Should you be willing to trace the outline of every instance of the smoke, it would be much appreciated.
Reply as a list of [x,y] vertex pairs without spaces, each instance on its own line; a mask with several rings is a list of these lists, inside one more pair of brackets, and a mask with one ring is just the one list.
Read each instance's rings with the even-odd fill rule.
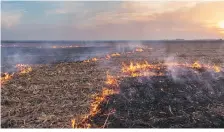
[[128,51],[132,51],[136,49],[137,48],[144,48],[144,44],[143,46],[142,42],[138,41],[128,41],[124,42],[119,42],[115,44],[116,48],[116,51],[122,53],[124,53]]
[[176,80],[180,80],[180,78],[178,78],[178,74],[179,70],[178,70],[172,66],[168,65],[170,63],[176,63],[176,59],[175,56],[169,56],[169,57],[165,59],[165,65],[167,65],[167,68],[173,79],[173,80],[178,81]]
[[2,56],[1,65],[2,67],[1,72],[14,72],[15,70],[15,65],[25,61],[24,54],[25,56],[25,54],[19,51],[17,51],[15,52],[14,50],[13,54],[10,55],[10,53],[6,51],[6,53],[2,47],[3,54],[2,52]]
[[[214,69],[211,68],[209,69],[205,67],[202,66],[204,65],[208,65],[212,66],[212,65],[207,63],[207,64],[201,60],[197,62],[202,65],[201,69],[194,69],[190,67],[188,67],[182,66],[178,67],[168,64],[174,63],[178,63],[179,59],[178,61],[177,56],[173,55],[166,58],[165,63],[167,67],[168,75],[172,77],[173,81],[176,82],[183,84],[185,84],[188,82],[192,82],[192,84],[195,82],[199,83],[203,85],[203,89],[195,86],[195,88],[199,90],[198,91],[202,93],[202,91],[208,91],[209,95],[209,96],[213,96],[217,93],[217,97],[222,90],[223,92],[223,88],[221,91],[215,91],[214,88],[217,87],[221,87],[219,86],[214,86],[214,81],[217,81],[222,80],[223,76],[224,78],[222,71],[220,72],[215,72]],[[196,93],[199,94],[199,95],[196,96],[200,96],[200,94],[201,93]],[[184,64],[190,64],[188,62]],[[190,86],[188,87],[193,87],[193,86],[188,85]]]

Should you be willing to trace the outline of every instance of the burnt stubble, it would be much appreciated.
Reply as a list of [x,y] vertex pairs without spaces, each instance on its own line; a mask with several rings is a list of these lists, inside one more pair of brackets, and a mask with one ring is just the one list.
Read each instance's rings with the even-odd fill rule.
[[[131,77],[123,79],[119,86],[120,88],[120,93],[118,94],[108,96],[106,100],[100,104],[100,112],[88,120],[91,125],[96,127],[119,128],[224,128],[224,116],[222,111],[224,111],[224,88],[223,90],[224,82],[223,73],[213,73],[201,70],[197,71],[189,69],[185,69],[185,73],[178,76],[178,80],[174,79],[168,71],[165,76],[139,77]],[[109,111],[115,111],[112,113]]]

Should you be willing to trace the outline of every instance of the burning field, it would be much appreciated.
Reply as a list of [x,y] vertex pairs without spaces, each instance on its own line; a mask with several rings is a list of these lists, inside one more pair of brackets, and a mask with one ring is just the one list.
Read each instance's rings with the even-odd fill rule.
[[139,47],[129,52],[108,54],[103,57],[98,57],[78,62],[32,66],[28,65],[17,65],[19,72],[12,74],[6,74],[2,75],[1,82],[2,86],[1,91],[1,127],[8,128],[72,128],[154,128],[224,128],[224,71],[222,63],[208,63],[195,60],[198,56],[179,55],[176,59],[166,57],[166,59],[157,59],[162,56],[157,54],[153,57],[151,53],[157,48]]
[[[192,65],[182,64],[176,64],[172,63],[165,66],[162,64],[151,65],[146,62],[141,64],[137,63],[135,66],[132,62],[129,66],[124,66],[122,70],[125,75],[118,80],[110,76],[106,82],[107,86],[103,90],[101,94],[95,97],[91,107],[90,114],[83,119],[77,125],[74,123],[74,127],[89,128],[87,127],[106,128],[139,128],[143,127],[150,128],[156,127],[160,128],[183,127],[198,127],[202,128],[207,127],[224,127],[224,115],[223,111],[224,91],[223,87],[224,83],[223,73],[218,67],[214,67],[214,69],[208,69],[212,67],[202,66],[196,62]],[[175,69],[175,73],[171,71]],[[168,69],[172,67],[172,70]],[[212,86],[208,85],[212,83]]]

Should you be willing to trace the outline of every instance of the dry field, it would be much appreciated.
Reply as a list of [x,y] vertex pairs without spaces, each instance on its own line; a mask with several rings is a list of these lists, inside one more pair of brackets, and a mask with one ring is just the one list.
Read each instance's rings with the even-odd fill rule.
[[[224,60],[224,43],[198,44],[170,44],[148,45],[143,47],[138,51],[122,53],[109,57],[93,59],[88,62],[80,62],[53,64],[32,66],[32,71],[23,74],[17,73],[9,80],[1,85],[1,127],[6,128],[60,128],[83,127],[169,127],[173,123],[172,127],[206,127],[224,127],[224,104],[219,102],[224,102],[224,78],[223,74]],[[136,112],[132,105],[119,111],[119,106],[126,103],[122,101],[120,96],[116,98],[110,92],[104,96],[101,104],[94,105],[101,105],[97,109],[104,110],[101,114],[112,112],[101,117],[99,115],[99,111],[92,111],[93,96],[102,92],[103,88],[107,87],[111,87],[106,84],[108,77],[107,72],[114,77],[120,77],[122,74],[122,63],[129,64],[132,62],[141,62],[146,61],[155,65],[159,62],[166,63],[175,62],[179,64],[193,64],[197,60],[199,64],[214,65],[218,67],[219,72],[214,74],[219,77],[214,80],[218,93],[214,92],[216,97],[212,103],[206,104],[201,110],[200,103],[192,105],[192,113],[186,113],[185,117],[181,119],[181,113],[175,111],[175,105],[168,107],[168,111],[162,109],[156,108],[160,106],[156,104],[154,108],[159,111],[163,117],[173,121],[164,126],[159,124],[159,121],[163,122],[168,120],[155,120],[157,112],[153,115],[148,114],[147,117],[155,117],[150,122],[151,124],[141,121],[142,115],[138,116],[143,110]],[[122,88],[136,87],[149,87],[142,83],[136,82],[137,76],[131,74],[130,76],[125,78],[123,82],[118,79],[116,80]],[[175,125],[175,122],[180,122],[186,118],[190,118],[193,112],[194,117],[203,120],[211,118],[211,122],[201,123],[199,120],[199,125],[192,124],[184,126],[183,124]],[[136,118],[137,121],[133,123],[119,117],[119,121],[115,116],[110,116],[114,118],[109,118],[109,114],[114,114],[117,110],[120,114],[129,119]],[[210,109],[213,112],[214,118],[204,115],[209,113],[199,113],[207,110],[207,105],[211,105]],[[127,108],[135,112],[135,115],[127,115]],[[204,76],[203,67],[199,68],[195,66],[198,71]],[[113,104],[114,100],[122,102],[120,105]],[[173,99],[173,96],[163,96],[161,100],[165,98]],[[207,99],[205,101],[213,99],[213,96],[208,95],[209,98],[202,96]],[[117,124],[112,122],[126,122],[126,124]],[[160,98],[156,91],[154,91],[157,96],[153,98]],[[133,89],[136,94],[141,91]],[[113,108],[111,112],[107,104]],[[129,99],[142,100],[134,97]],[[199,82],[197,86],[204,87]],[[111,100],[106,97],[106,95],[111,96]],[[189,93],[189,97],[195,94]],[[141,107],[138,102],[136,106]],[[168,84],[161,84],[161,87]],[[151,96],[144,99],[151,99]],[[195,119],[195,124],[197,124],[197,119]],[[155,100],[157,103],[160,99]],[[179,92],[174,90],[174,93]],[[182,90],[187,94],[187,91]],[[126,94],[123,90],[124,96]],[[165,90],[166,93],[170,92]],[[147,108],[145,111],[149,111]],[[94,114],[90,112],[95,112]]]

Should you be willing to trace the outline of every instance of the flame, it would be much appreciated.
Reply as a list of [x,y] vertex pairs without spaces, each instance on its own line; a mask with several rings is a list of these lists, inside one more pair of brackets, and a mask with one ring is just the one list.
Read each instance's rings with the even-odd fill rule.
[[[163,75],[162,73],[156,74],[154,72],[150,71],[151,69],[160,70],[161,68],[165,66],[174,67],[187,67],[197,69],[201,69],[202,67],[202,65],[197,61],[192,64],[182,63],[177,63],[173,62],[165,63],[164,65],[160,64],[150,64],[146,61],[143,63],[136,63],[130,62],[130,64],[129,65],[122,63],[123,66],[121,70],[122,70],[122,72],[126,74],[132,76],[130,77],[147,76],[159,76]],[[221,70],[221,68],[217,66],[212,66],[214,67],[207,65],[203,65],[203,67],[212,70],[212,69],[216,72],[220,72]]]
[[138,63],[134,64],[133,62],[130,62],[130,65],[126,65],[125,63],[121,63],[123,64],[122,71],[123,73],[128,72],[134,72],[142,69],[143,70],[147,68],[149,68],[153,66],[151,65],[146,61],[142,64]]
[[72,121],[71,119],[72,127],[73,128],[90,128],[91,126],[92,125],[88,123],[88,118],[91,117],[95,116],[100,110],[101,110],[99,106],[101,103],[102,102],[106,99],[106,97],[110,95],[116,94],[119,92],[112,89],[104,88],[103,89],[101,94],[97,94],[91,95],[94,97],[93,101],[90,105],[90,113],[84,117],[83,118],[81,126],[80,126],[77,124],[76,123],[74,119]]
[[196,61],[192,64],[192,68],[198,69],[202,68],[201,64],[198,63],[198,61]]
[[104,59],[108,60],[112,57],[111,56],[113,57],[122,55],[118,53],[114,53],[110,55],[108,54],[104,57],[106,58],[102,57],[104,58],[93,58],[89,60],[84,60],[83,62],[87,63],[91,61],[94,61],[92,62]]
[[[203,65],[196,61],[192,64],[184,63],[171,62],[163,63],[151,64],[146,61],[142,62],[132,62],[132,61],[128,64],[122,63],[121,72],[122,77],[130,76],[132,77],[147,76],[164,76],[165,72],[164,74],[163,71],[166,70],[166,68],[170,66],[175,68],[176,67],[183,67],[199,69],[203,67],[211,70],[214,69],[215,72],[220,72],[221,70],[221,68],[215,65],[213,66],[203,64]],[[94,127],[88,122],[92,119],[90,118],[93,117],[101,111],[100,104],[106,100],[108,96],[116,94],[119,94],[119,90],[117,90],[118,86],[118,81],[117,79],[121,76],[115,76],[109,75],[108,71],[107,71],[105,84],[109,85],[110,86],[117,86],[112,88],[114,89],[108,88],[103,88],[101,93],[93,95],[93,99],[90,105],[90,110],[89,114],[85,116],[81,122],[81,124],[76,124],[76,121],[74,120],[71,121],[73,129],[74,128],[87,128]],[[104,129],[105,124],[105,122],[103,127]]]
[[[89,128],[91,127],[91,123],[90,125],[87,120],[88,120],[89,117],[93,117],[94,116],[101,110],[99,106],[102,102],[106,100],[106,97],[114,94],[118,94],[120,92],[117,90],[107,88],[103,88],[101,94],[93,94],[92,97],[93,95],[93,100],[90,105],[90,113],[83,118],[81,126],[83,128]],[[106,84],[113,85],[117,85],[117,81],[116,78],[108,74],[108,71],[107,73],[107,77]],[[77,124],[76,123],[75,119],[73,119],[71,120],[72,126],[72,128],[78,128],[81,127]]]
[[[16,64],[16,68],[18,69],[19,73],[19,74],[23,74],[28,73],[32,71],[32,68],[27,64]],[[1,84],[3,84],[9,80],[13,78],[12,77],[14,76],[14,73],[11,74],[11,75],[8,73],[4,73],[4,77],[1,77]]]
[[20,74],[23,74],[31,72],[32,70],[31,66],[27,64],[17,64],[16,67],[18,69]]
[[93,61],[97,61],[99,59],[95,58],[90,59]]
[[28,68],[25,68],[21,71],[19,72],[22,74],[28,73],[32,71],[32,68],[30,67],[26,67]]
[[72,119],[71,122],[72,124],[72,128],[75,128],[76,124],[76,120],[74,119]]
[[213,67],[215,72],[219,73],[221,70],[222,69],[218,66],[214,65]]
[[121,56],[120,55],[119,53],[114,53],[110,55],[113,57],[117,56]]
[[2,84],[3,84],[9,80],[13,77],[14,73],[10,75],[9,73],[4,73],[4,76],[0,78],[1,85]]
[[192,64],[183,63],[179,63],[173,62],[165,63],[163,66],[160,62],[160,64],[150,64],[146,61],[143,63],[136,63],[130,62],[130,64],[128,65],[124,63],[122,63],[123,66],[121,70],[123,70],[121,71],[127,75],[130,75],[131,77],[146,76],[160,76],[164,74],[162,73],[155,73],[149,70],[156,69],[154,70],[159,70],[163,67],[165,66],[174,67],[185,67],[197,69],[201,69],[203,67],[208,69],[213,70],[216,72],[221,72],[221,67],[215,65],[213,66],[208,65],[204,64],[202,65],[197,61]]
[[111,85],[116,85],[117,87],[118,84],[117,79],[114,77],[108,74],[108,71],[107,73],[107,77],[106,84]]
[[127,74],[131,76],[131,77],[146,76],[152,76],[161,75],[160,73],[158,74],[150,71],[148,70],[155,69],[160,70],[161,66],[162,65],[157,64],[159,65],[154,65],[150,64],[146,61],[143,62],[145,63],[135,63],[135,64],[132,62],[130,62],[130,65],[126,65],[125,63],[121,63],[123,64],[122,71],[122,72]]
[[100,60],[96,58],[92,58],[91,60],[85,60],[82,62],[87,63],[88,63],[92,61],[94,62]]
[[136,52],[143,52],[143,49],[142,48],[138,48],[137,47]]
[[107,96],[112,95],[117,93],[117,91],[111,89],[105,88],[103,88],[101,95],[96,95],[96,96],[93,102],[91,103],[90,114],[91,115],[93,116],[98,113],[99,110],[100,112],[100,108],[97,106],[101,105],[99,104],[104,101]]
[[85,64],[86,63],[90,62],[90,60],[84,60]]

